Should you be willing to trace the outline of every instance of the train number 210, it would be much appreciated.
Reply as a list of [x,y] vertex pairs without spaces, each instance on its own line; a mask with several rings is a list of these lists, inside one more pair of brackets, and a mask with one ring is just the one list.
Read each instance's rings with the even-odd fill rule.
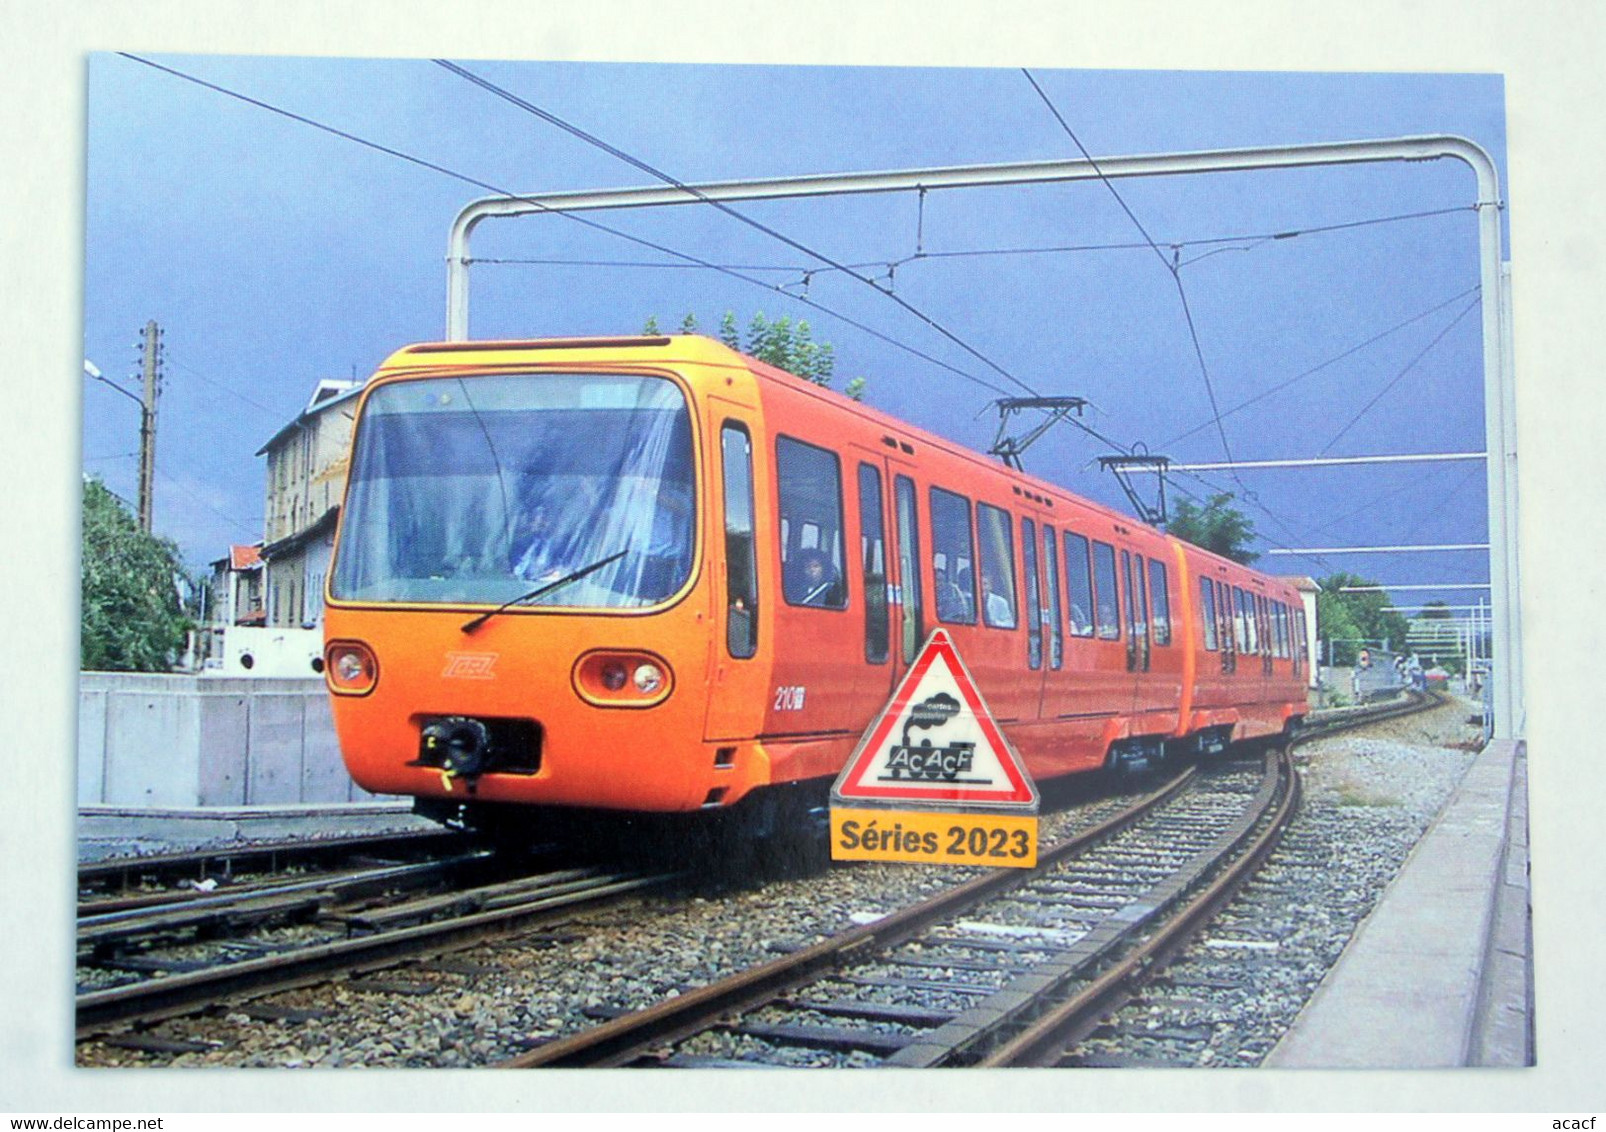
[[805,686],[781,686],[776,689],[773,710],[777,712],[786,711],[802,711],[805,703],[806,690]]

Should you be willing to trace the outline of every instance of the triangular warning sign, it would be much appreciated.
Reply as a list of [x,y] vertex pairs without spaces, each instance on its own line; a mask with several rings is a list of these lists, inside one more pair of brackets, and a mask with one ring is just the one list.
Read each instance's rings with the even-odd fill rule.
[[946,631],[935,629],[885,708],[868,731],[838,777],[832,789],[833,804],[870,801],[915,803],[947,807],[981,806],[1036,812],[1038,793],[1019,756],[998,728]]

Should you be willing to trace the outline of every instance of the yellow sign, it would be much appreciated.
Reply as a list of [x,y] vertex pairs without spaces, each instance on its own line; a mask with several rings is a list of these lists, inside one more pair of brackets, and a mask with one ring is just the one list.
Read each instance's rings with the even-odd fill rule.
[[869,809],[831,808],[831,855],[834,860],[873,860],[1031,868],[1037,864],[1038,819],[1034,816]]

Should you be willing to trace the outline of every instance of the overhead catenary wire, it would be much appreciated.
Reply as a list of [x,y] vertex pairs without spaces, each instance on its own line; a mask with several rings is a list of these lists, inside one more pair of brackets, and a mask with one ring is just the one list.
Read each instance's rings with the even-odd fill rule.
[[[1417,314],[1411,316],[1319,363],[1239,403],[1223,412],[1223,418],[1234,415],[1351,356],[1406,327],[1427,317],[1469,296],[1481,292],[1481,287],[1475,285]],[[1168,448],[1183,440],[1211,427],[1212,421],[1205,421],[1166,441],[1162,447]]]
[[122,57],[207,89],[361,146],[443,175],[506,199],[526,203],[541,211],[710,270],[714,270],[807,306],[851,326],[872,337],[981,387],[1006,396],[1009,391],[805,296],[795,295],[778,286],[720,266],[697,257],[582,216],[549,207],[531,198],[438,164],[381,144],[165,65],[128,52],[119,52]]
[[965,341],[931,316],[891,290],[826,254],[789,236],[702,192],[696,188],[488,80],[449,60],[435,59],[439,66],[503,100],[673,187],[694,197],[736,220],[872,288],[908,312],[1009,382],[1036,396],[1039,392]]
[[1347,422],[1339,430],[1317,454],[1325,456],[1347,432],[1434,349],[1466,316],[1479,307],[1482,299],[1475,299],[1461,311],[1431,340]]
[[[1167,243],[1172,249],[1249,243],[1250,248],[1217,247],[1216,251],[1251,250],[1266,243],[1306,236],[1474,211],[1476,206],[1456,206],[1271,232],[1172,240]],[[1127,241],[1106,243],[955,249],[933,252],[917,245],[917,252],[899,259],[850,262],[847,266],[856,270],[892,266],[899,267],[926,260],[1088,253],[1148,249],[1148,243]],[[563,266],[687,270],[702,269],[699,264],[658,261],[551,257],[475,257],[468,259],[471,264],[515,266]],[[720,264],[723,269],[749,271],[769,271],[817,277],[835,272],[832,267],[806,267],[795,264]],[[1203,255],[1181,262],[1184,267],[1207,257]]]
[[[1184,285],[1181,278],[1178,253],[1167,257],[1083,144],[1053,102],[1028,69],[1022,68],[1023,74],[1067,135],[1073,142],[1099,178],[1169,272],[1177,289],[1187,326],[1222,446],[1228,462],[1234,461],[1234,457],[1225,431],[1214,388],[1201,346]],[[1241,480],[1234,471],[1234,479],[1243,487]]]

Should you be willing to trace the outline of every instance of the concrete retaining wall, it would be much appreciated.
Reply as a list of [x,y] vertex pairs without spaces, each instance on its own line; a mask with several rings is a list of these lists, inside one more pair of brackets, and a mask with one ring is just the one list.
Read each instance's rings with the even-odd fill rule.
[[185,675],[105,673],[81,673],[78,743],[78,804],[135,807],[252,806],[367,801],[376,797],[352,784],[341,762],[326,690],[320,678],[225,678]]

